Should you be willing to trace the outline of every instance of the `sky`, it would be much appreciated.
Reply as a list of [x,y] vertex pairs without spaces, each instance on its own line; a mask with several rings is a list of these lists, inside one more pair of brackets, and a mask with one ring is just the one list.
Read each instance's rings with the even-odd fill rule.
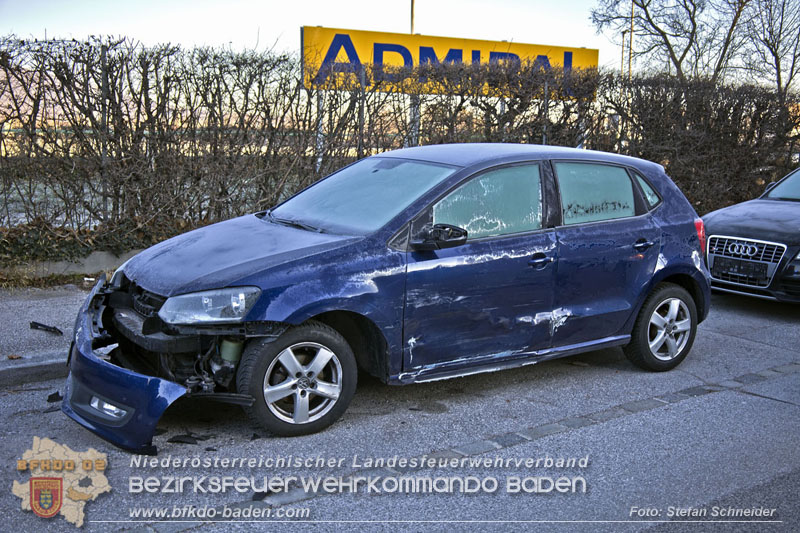
[[[300,48],[300,27],[304,25],[404,33],[410,31],[410,0],[381,1],[347,0],[232,0],[224,1],[198,0],[0,0],[0,34],[29,38],[84,38],[90,35],[108,35],[129,37],[148,45],[168,42],[185,46],[204,45],[228,45],[235,49],[245,48],[294,52]],[[600,67],[619,68],[620,48],[604,35],[597,35],[590,19],[590,12],[597,0],[499,0],[487,1],[465,0],[415,0],[415,33],[429,35],[599,49]]]

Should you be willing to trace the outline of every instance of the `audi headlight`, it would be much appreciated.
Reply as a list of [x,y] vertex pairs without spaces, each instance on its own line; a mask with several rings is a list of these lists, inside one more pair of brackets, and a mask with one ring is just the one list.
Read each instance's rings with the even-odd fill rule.
[[256,287],[236,287],[191,293],[168,298],[159,311],[158,315],[165,323],[172,324],[231,323],[241,322],[257,301],[262,291]]

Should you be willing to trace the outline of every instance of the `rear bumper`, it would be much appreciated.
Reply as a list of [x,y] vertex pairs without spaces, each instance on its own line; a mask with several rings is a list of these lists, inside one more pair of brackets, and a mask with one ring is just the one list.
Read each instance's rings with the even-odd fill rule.
[[[104,277],[97,284],[87,298],[78,314],[75,326],[75,336],[70,352],[68,362],[70,371],[67,380],[62,408],[65,414],[100,437],[123,449],[141,454],[155,454],[156,450],[152,443],[152,437],[159,419],[167,408],[176,400],[188,392],[184,386],[170,381],[137,373],[110,363],[97,356],[93,349],[93,343],[101,337],[96,328],[102,309],[98,293],[106,283]],[[92,406],[92,398],[109,403],[124,411],[123,415],[113,416]]]

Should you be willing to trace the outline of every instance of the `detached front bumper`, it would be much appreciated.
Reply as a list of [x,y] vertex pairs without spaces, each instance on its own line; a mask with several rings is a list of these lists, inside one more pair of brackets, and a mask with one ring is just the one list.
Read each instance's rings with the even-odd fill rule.
[[99,293],[106,282],[104,276],[94,288],[79,311],[75,326],[75,336],[70,351],[68,362],[70,370],[66,385],[62,409],[65,414],[100,437],[123,449],[142,454],[155,454],[156,448],[152,444],[152,437],[159,419],[167,408],[176,400],[187,393],[186,387],[170,381],[137,373],[103,360],[92,349],[102,336],[97,327],[102,309],[98,301],[103,298]]

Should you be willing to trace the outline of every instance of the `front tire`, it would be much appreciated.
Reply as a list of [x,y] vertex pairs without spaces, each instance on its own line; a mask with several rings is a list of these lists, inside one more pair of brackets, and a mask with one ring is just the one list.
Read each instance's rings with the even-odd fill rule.
[[318,432],[335,422],[346,410],[355,392],[357,379],[357,366],[351,347],[337,331],[321,323],[312,321],[287,331],[276,340],[266,339],[253,341],[245,348],[237,374],[237,389],[239,393],[251,395],[255,398],[254,405],[244,408],[251,420],[271,433],[280,436],[297,436]]
[[682,287],[669,283],[663,283],[658,285],[646,300],[641,309],[633,329],[631,341],[623,350],[627,358],[634,364],[644,369],[654,371],[666,371],[676,367],[686,357],[693,344],[698,324],[696,306],[690,294]]

